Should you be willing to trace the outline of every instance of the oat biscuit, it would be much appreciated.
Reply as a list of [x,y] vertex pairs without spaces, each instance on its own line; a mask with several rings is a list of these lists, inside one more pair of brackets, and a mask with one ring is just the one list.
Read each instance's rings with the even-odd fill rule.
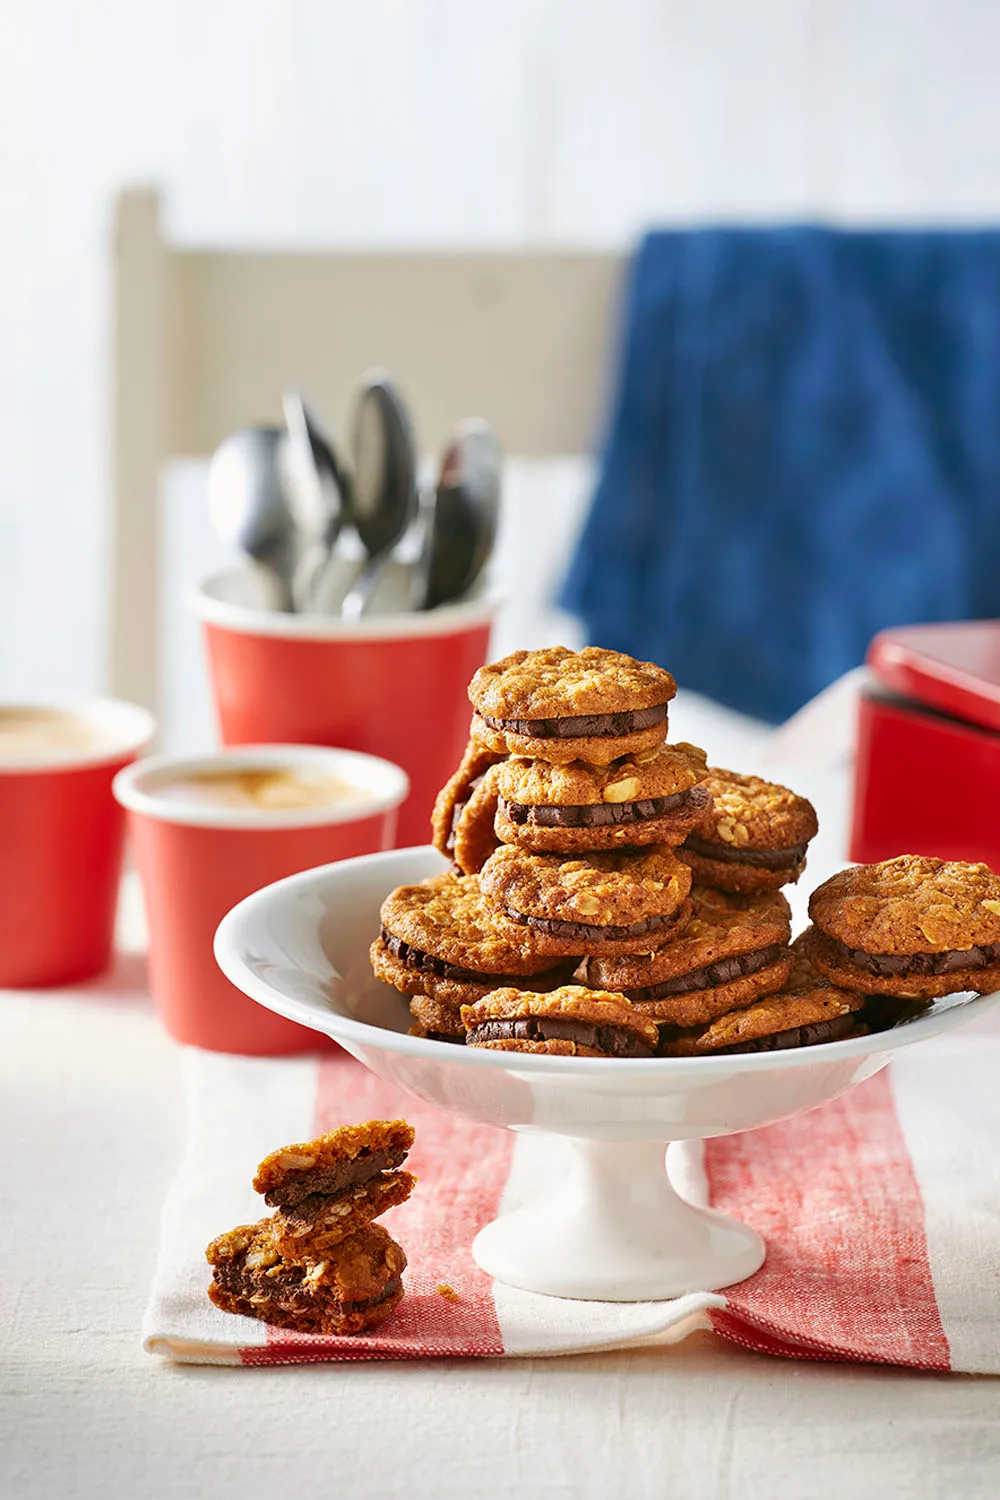
[[205,1252],[214,1272],[208,1295],[220,1310],[256,1318],[272,1325],[310,1333],[350,1335],[380,1327],[403,1297],[402,1273],[406,1265],[406,1254],[381,1226],[370,1224],[352,1237],[339,1242],[326,1257],[292,1262],[281,1257],[274,1244],[272,1220],[266,1219],[255,1225],[244,1226],[214,1239]]
[[451,970],[446,974],[436,973],[426,969],[410,967],[387,948],[385,942],[380,938],[374,941],[369,950],[371,965],[376,977],[405,995],[417,998],[425,997],[446,1009],[456,1010],[463,1004],[472,1004],[497,987],[529,988],[546,991],[566,981],[576,960],[559,962],[556,958],[539,959],[550,965],[544,971],[531,975],[492,974],[469,971],[464,978],[455,976],[465,971]]
[[253,1186],[269,1206],[292,1210],[312,1195],[333,1196],[373,1180],[381,1174],[396,1170],[404,1161],[413,1142],[414,1130],[404,1119],[390,1121],[373,1121],[339,1127],[309,1142],[282,1147],[266,1156],[258,1167]]
[[686,900],[691,882],[690,871],[669,846],[655,845],[632,853],[616,852],[597,853],[584,858],[530,853],[504,844],[487,862],[480,877],[483,890],[513,922],[527,932],[537,952],[555,955],[648,952],[680,931],[690,912]]
[[698,784],[706,777],[705,753],[692,745],[663,746],[598,767],[581,761],[557,765],[547,761],[512,758],[497,767],[493,775],[499,795],[495,827],[500,840],[536,852],[585,852],[658,843],[677,845],[702,821],[711,804],[711,795]]
[[579,760],[601,765],[624,756],[655,748],[666,738],[668,703],[677,689],[672,675],[656,665],[593,646],[575,653],[562,646],[535,651],[519,651],[477,670],[468,690],[474,710],[472,737],[492,750],[561,763]]
[[660,1056],[698,1056],[710,1054],[782,1050],[820,1044],[868,1033],[865,1014],[866,996],[833,986],[796,950],[794,967],[783,988],[752,1004],[720,1016],[703,1029],[686,1030],[666,1025],[660,1029]]
[[417,885],[398,887],[384,901],[381,909],[382,939],[388,949],[409,968],[474,983],[484,975],[497,974],[531,975],[550,967],[532,950],[522,929],[505,918],[484,896],[480,876],[460,877],[446,874]]
[[278,1211],[273,1218],[273,1242],[278,1254],[289,1260],[321,1259],[341,1241],[357,1233],[373,1220],[406,1200],[416,1185],[417,1179],[406,1170],[381,1173],[369,1180],[331,1195],[320,1193],[309,1195],[293,1207]]
[[570,981],[576,960],[572,958],[559,963],[552,969],[534,976],[483,976],[480,982],[463,984],[456,981],[442,981],[438,989],[430,988],[423,994],[414,994],[410,1001],[410,1012],[416,1022],[425,1028],[434,1040],[464,1039],[464,1030],[460,1018],[460,1010],[463,1005],[474,1004],[496,989],[526,990],[537,993],[549,993]]
[[792,971],[793,956],[789,948],[790,914],[787,901],[779,891],[749,896],[735,895],[695,885],[691,892],[692,916],[681,933],[653,953],[620,957],[588,957],[580,963],[575,976],[581,983],[622,992],[643,1015],[684,1028],[705,1025],[721,1015],[781,988]]
[[412,998],[409,1005],[410,1012],[421,1034],[430,1039],[465,1044],[465,1029],[461,1019],[461,1006],[442,1003],[433,996],[419,995]]
[[369,950],[372,969],[378,978],[407,996],[426,996],[455,1009],[504,984],[517,985],[523,978],[545,989],[547,981],[540,976],[558,967],[558,959],[543,955],[531,948],[524,930],[508,920],[484,898],[478,876],[458,877],[444,874],[421,885],[397,888],[384,902],[381,911],[382,931]]
[[437,795],[432,815],[432,843],[465,874],[476,873],[499,842],[493,832],[493,821],[496,810],[496,794],[483,793],[481,789],[488,772],[506,757],[470,739],[458,769]]
[[923,1000],[961,991],[987,992],[1000,987],[1000,878],[986,866],[905,854],[889,861],[843,870],[816,889],[808,907],[814,924],[803,936],[803,948],[813,963],[833,981],[869,993]]
[[713,795],[714,806],[700,827],[686,837],[681,856],[690,863],[698,883],[733,892],[771,891],[798,880],[805,867],[807,846],[819,828],[812,804],[787,788],[759,779],[712,767],[703,784]]
[[462,1018],[467,1030],[467,1046],[500,1050],[570,1056],[636,1058],[652,1056],[658,1041],[656,1026],[637,1014],[622,996],[569,985],[546,995],[499,989],[475,1005],[463,1007]]

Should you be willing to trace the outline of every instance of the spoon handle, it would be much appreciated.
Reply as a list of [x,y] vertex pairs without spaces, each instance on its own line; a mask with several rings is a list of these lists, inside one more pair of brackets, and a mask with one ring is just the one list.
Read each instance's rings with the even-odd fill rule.
[[356,623],[367,613],[379,581],[389,561],[389,552],[383,552],[370,557],[343,600],[340,611],[341,618],[347,621]]

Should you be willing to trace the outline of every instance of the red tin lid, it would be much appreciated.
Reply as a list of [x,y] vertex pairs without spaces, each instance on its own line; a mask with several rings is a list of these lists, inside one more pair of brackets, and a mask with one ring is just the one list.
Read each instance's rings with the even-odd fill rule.
[[1000,620],[912,625],[884,631],[874,637],[867,652],[867,662],[880,681],[902,694],[965,721],[1000,731]]

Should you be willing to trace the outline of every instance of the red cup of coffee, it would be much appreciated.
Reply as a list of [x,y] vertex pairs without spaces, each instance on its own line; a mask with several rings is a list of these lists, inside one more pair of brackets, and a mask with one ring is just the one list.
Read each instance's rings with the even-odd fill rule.
[[111,791],[114,777],[150,744],[156,725],[146,710],[117,700],[98,700],[75,707],[15,704],[0,706],[0,987],[64,986],[102,973],[110,963],[124,836],[124,816]]
[[165,1027],[176,1040],[211,1050],[249,1054],[275,1054],[315,1049],[317,1034],[259,1007],[227,980],[216,965],[213,950],[215,929],[228,910],[261,886],[314,866],[392,847],[398,810],[408,791],[407,775],[397,766],[369,755],[310,746],[265,745],[195,758],[153,757],[122,771],[115,779],[114,794],[128,811],[130,832],[144,893],[150,941],[149,966],[150,989]]
[[491,625],[500,601],[489,595],[433,610],[374,614],[354,623],[332,616],[283,613],[267,607],[267,584],[261,573],[243,567],[213,577],[195,594],[194,606],[202,622],[221,737],[225,745],[272,742],[337,745],[386,758],[401,765],[410,779],[410,794],[400,813],[396,839],[399,846],[426,843],[434,797],[453,772],[467,743],[471,711],[466,688],[476,669],[486,661]]

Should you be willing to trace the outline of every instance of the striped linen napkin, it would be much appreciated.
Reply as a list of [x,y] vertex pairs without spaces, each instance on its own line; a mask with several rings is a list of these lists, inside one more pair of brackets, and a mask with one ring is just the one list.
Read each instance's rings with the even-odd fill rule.
[[[446,1114],[377,1078],[344,1053],[273,1061],[188,1051],[185,1064],[192,1125],[186,1152],[165,1204],[159,1259],[143,1329],[146,1349],[179,1361],[242,1365],[338,1360],[552,1355],[678,1340],[702,1327],[756,1350],[799,1358],[891,1363],[930,1369],[1000,1374],[1000,1058],[1000,1027],[986,1016],[954,1035],[913,1047],[875,1077],[827,1106],[765,1129],[671,1150],[670,1171],[684,1195],[739,1215],[765,1236],[769,1254],[759,1273],[722,1293],[696,1292],[674,1300],[633,1304],[591,1303],[542,1297],[497,1284],[475,1266],[469,1248],[479,1227],[525,1198],[526,1178],[537,1194],[540,1174],[559,1172],[560,1141],[523,1138]],[[408,1253],[407,1295],[392,1319],[374,1333],[353,1338],[298,1334],[220,1312],[208,1301],[204,1247],[215,1234],[267,1211],[249,1186],[257,1161],[270,1150],[351,1121],[399,1116],[415,1125],[416,1143],[408,1163],[421,1180],[412,1198],[383,1220]]]

